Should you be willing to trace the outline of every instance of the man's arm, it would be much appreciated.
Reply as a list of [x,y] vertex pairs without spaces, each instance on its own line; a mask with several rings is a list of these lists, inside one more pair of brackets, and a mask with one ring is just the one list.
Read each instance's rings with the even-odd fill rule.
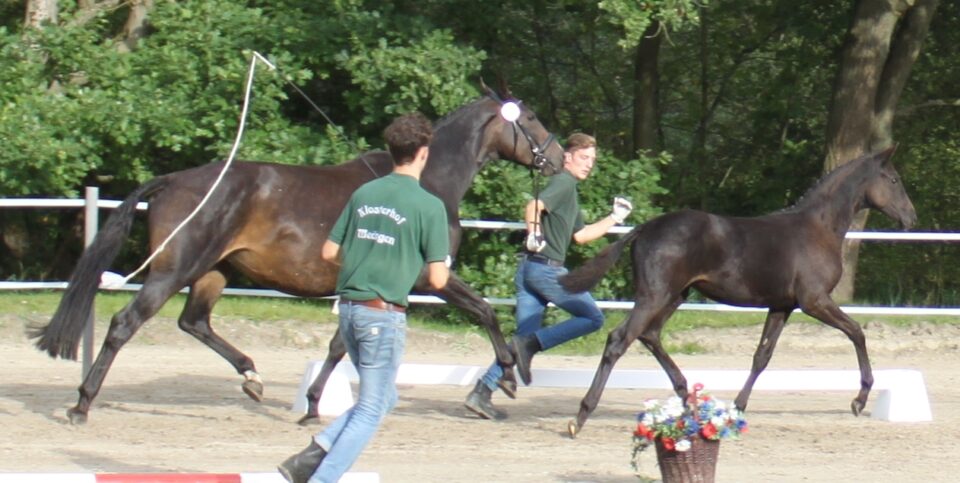
[[605,235],[611,228],[617,224],[613,217],[608,215],[600,220],[585,226],[581,229],[573,234],[573,240],[578,244],[584,244],[597,239]]
[[527,232],[533,232],[535,228],[535,223],[539,223],[540,219],[539,214],[545,210],[545,205],[540,199],[533,199],[526,204],[524,215],[524,219],[526,223]]
[[340,245],[328,239],[322,247],[321,254],[321,258],[326,261],[333,263],[340,266],[340,261],[339,257],[340,251]]
[[428,262],[427,267],[428,282],[433,289],[438,290],[442,289],[447,284],[449,277],[449,273],[450,273],[445,261],[439,261],[435,262]]

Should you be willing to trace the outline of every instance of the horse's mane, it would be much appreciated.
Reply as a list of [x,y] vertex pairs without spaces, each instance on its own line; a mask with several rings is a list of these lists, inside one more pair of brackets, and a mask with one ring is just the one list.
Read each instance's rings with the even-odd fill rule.
[[481,95],[468,103],[448,113],[439,119],[434,124],[434,131],[450,127],[454,124],[465,119],[472,119],[470,115],[474,110],[479,108],[483,100],[491,99],[489,95]]
[[[470,152],[475,152],[479,145],[474,146],[464,141],[464,136],[445,136],[441,138],[436,135],[440,132],[449,129],[464,129],[465,131],[476,130],[479,134],[480,130],[480,125],[466,125],[467,122],[474,123],[482,117],[474,115],[477,110],[481,109],[484,101],[491,98],[489,95],[481,95],[472,101],[449,113],[438,120],[434,124],[434,144],[432,149],[440,151],[450,150],[456,152],[468,148]],[[442,140],[451,139],[449,140],[459,139],[458,144],[454,145],[447,141],[446,144],[438,143]],[[465,139],[471,140],[475,143],[482,142],[479,137],[475,139],[471,136]]]
[[820,199],[819,195],[833,190],[841,181],[846,179],[850,174],[860,169],[860,166],[868,160],[873,158],[874,154],[864,154],[852,160],[837,167],[822,177],[812,186],[791,206],[780,210],[781,213],[794,212],[804,208],[816,200]]

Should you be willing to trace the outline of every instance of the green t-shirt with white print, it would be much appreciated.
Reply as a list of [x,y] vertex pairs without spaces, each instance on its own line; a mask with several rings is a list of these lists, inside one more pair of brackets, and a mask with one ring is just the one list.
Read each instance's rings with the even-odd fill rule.
[[408,295],[426,263],[444,261],[449,253],[449,238],[446,212],[441,201],[421,187],[417,179],[410,176],[393,173],[365,184],[355,191],[330,233],[330,239],[341,246],[342,263],[335,291],[344,299],[367,300],[378,298],[399,305],[408,306]]

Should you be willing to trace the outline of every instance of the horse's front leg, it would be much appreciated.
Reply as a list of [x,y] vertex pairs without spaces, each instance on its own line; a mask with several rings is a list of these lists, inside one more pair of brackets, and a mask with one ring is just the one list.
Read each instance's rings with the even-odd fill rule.
[[874,381],[865,342],[865,337],[859,324],[844,313],[828,295],[824,294],[817,297],[811,302],[805,303],[801,300],[801,309],[807,314],[832,327],[839,329],[853,342],[856,351],[861,377],[861,388],[857,396],[851,403],[851,411],[855,416],[859,416],[865,408],[868,397]]
[[516,388],[516,380],[513,369],[514,361],[514,355],[504,338],[492,306],[457,276],[451,273],[449,280],[445,287],[436,294],[455,307],[462,309],[475,316],[478,324],[486,330],[493,346],[497,362],[503,370],[502,383],[510,387]]
[[666,321],[683,301],[683,297],[678,297],[658,311],[647,326],[643,328],[639,336],[641,342],[650,351],[667,374],[678,397],[685,401],[688,395],[688,388],[686,379],[682,372],[663,347],[661,339],[661,331]]
[[745,410],[754,385],[759,375],[767,366],[783,328],[792,310],[775,310],[771,309],[768,313],[757,349],[754,355],[751,371],[743,387],[735,400],[735,405],[741,412]]
[[567,432],[571,438],[576,438],[589,416],[596,409],[610,375],[617,361],[625,352],[635,338],[630,335],[631,329],[638,319],[645,316],[636,314],[635,308],[634,313],[624,322],[609,333],[601,359],[594,377],[588,390],[582,399],[576,418],[568,422]]
[[307,404],[306,414],[298,421],[299,425],[304,426],[320,422],[319,409],[319,403],[327,381],[338,364],[346,354],[346,347],[340,336],[339,326],[330,341],[327,355],[320,371],[311,384],[306,394]]
[[[618,359],[622,356],[633,341],[638,339],[650,348],[659,361],[663,356],[671,365],[672,362],[660,346],[659,333],[664,322],[673,312],[683,299],[678,299],[673,303],[665,305],[661,302],[647,300],[642,294],[635,297],[635,305],[627,319],[609,334],[600,364],[590,387],[581,402],[579,411],[576,419],[568,423],[568,433],[572,438],[576,437],[586,420],[598,404],[606,383]],[[677,368],[674,375],[667,371],[675,385],[680,384],[685,397],[687,383]],[[658,350],[651,348],[650,338],[655,339],[653,344]],[[679,381],[673,377],[679,377]]]

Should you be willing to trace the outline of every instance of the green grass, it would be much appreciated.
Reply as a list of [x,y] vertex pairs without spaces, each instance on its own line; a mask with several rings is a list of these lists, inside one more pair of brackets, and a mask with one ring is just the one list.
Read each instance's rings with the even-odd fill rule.
[[[332,302],[328,300],[288,298],[225,296],[214,307],[214,316],[247,320],[255,323],[288,320],[311,322],[336,323],[336,316],[330,312]],[[667,350],[676,353],[698,353],[704,350],[695,344],[672,345],[669,338],[672,333],[706,327],[717,328],[755,326],[759,336],[765,313],[759,312],[723,312],[682,310],[675,313],[668,322],[663,333]],[[414,305],[408,318],[409,326],[428,330],[456,334],[476,333],[485,337],[485,332],[460,311],[441,306]],[[62,295],[61,291],[12,291],[0,293],[0,312],[26,314],[49,315],[55,311]],[[551,350],[552,353],[568,355],[591,355],[601,353],[606,342],[607,334],[623,321],[628,312],[608,310],[604,329],[572,341]],[[856,315],[855,319],[862,323],[876,321],[895,326],[909,326],[922,321],[928,323],[959,323],[956,317],[933,317]],[[96,299],[97,319],[107,319],[132,299],[133,292],[101,292]],[[159,317],[177,318],[185,301],[185,295],[177,295],[161,309]],[[509,308],[498,308],[497,313],[505,336],[510,337],[514,329],[514,321]],[[790,318],[790,323],[820,323],[796,311]],[[561,310],[551,309],[547,318],[554,321],[566,315]]]

